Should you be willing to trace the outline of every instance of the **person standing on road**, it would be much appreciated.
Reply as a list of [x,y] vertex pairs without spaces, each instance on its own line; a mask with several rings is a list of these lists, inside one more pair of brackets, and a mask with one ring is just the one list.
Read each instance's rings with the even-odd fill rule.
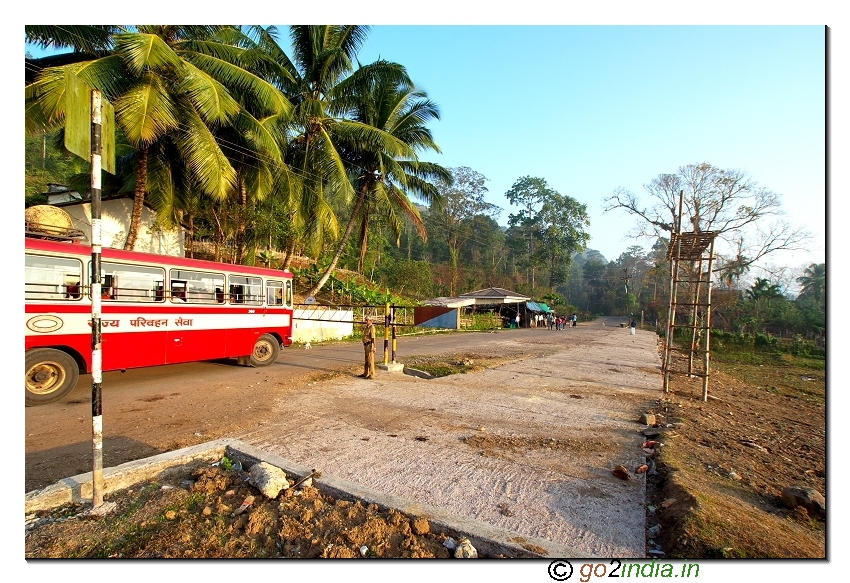
[[371,316],[366,316],[362,339],[365,354],[364,373],[358,376],[361,378],[373,379],[375,374],[375,365],[374,360],[376,348],[375,347],[375,331],[373,321]]
[[631,335],[635,335],[636,331],[636,322],[633,318],[630,323],[630,333]]

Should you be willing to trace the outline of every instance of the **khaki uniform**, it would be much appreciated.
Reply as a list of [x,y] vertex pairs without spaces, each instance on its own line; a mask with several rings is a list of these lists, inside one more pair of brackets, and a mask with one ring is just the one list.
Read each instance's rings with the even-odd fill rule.
[[364,372],[361,376],[365,378],[374,378],[375,372],[375,364],[374,360],[376,348],[375,345],[375,333],[374,324],[370,321],[364,326],[362,340],[364,347],[365,357]]

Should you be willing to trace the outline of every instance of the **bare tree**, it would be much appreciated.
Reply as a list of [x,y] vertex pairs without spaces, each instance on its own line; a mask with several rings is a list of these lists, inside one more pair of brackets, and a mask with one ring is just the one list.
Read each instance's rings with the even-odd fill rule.
[[743,271],[774,251],[803,249],[811,234],[793,225],[784,218],[779,194],[759,185],[743,171],[720,169],[706,163],[681,166],[676,174],[661,174],[644,187],[649,200],[645,202],[632,192],[619,186],[603,204],[603,212],[621,209],[641,220],[630,234],[635,237],[655,237],[668,239],[674,230],[680,192],[684,192],[683,203],[682,230],[698,232],[714,231],[729,249],[726,255],[721,244],[717,270],[722,271],[725,265]]

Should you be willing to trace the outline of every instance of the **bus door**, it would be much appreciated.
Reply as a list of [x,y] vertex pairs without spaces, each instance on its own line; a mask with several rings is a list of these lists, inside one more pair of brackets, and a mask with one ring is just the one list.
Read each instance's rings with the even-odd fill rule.
[[168,334],[166,345],[166,363],[170,364],[214,359],[225,357],[226,329],[231,325],[229,315],[221,307],[217,297],[224,288],[224,274],[183,269],[171,269],[169,275],[170,286],[166,294],[170,306]]
[[228,275],[228,298],[233,325],[227,329],[227,356],[233,357],[251,354],[255,343],[261,334],[260,330],[264,324],[264,305],[263,286],[261,277]]

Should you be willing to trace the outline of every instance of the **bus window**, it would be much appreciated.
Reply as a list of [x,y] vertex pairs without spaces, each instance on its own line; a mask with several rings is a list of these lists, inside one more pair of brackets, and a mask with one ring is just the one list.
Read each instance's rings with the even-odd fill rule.
[[[219,288],[224,289],[224,275],[215,273],[191,271],[183,269],[170,269],[172,301],[200,304],[217,304],[217,292]],[[174,287],[178,283],[184,284],[180,287]]]
[[262,292],[262,280],[258,277],[251,277],[230,275],[228,277],[230,286],[229,291],[231,303],[257,305],[262,304],[263,297]]
[[124,264],[109,262],[102,262],[101,266],[102,292],[102,299],[129,302],[155,302],[164,300],[161,293],[162,282],[164,278],[164,270],[159,268],[128,264]]
[[285,305],[291,308],[293,301],[293,296],[292,281],[286,281],[285,288]]
[[266,283],[266,288],[267,306],[279,306],[283,305],[283,281],[267,280]]
[[102,275],[101,295],[102,299],[115,299],[114,285],[115,277],[111,274]]
[[69,283],[65,285],[66,292],[65,297],[69,299],[80,299],[82,295],[81,290],[81,286],[79,280],[75,283]]
[[81,298],[82,264],[79,260],[29,254],[25,254],[25,299],[58,299],[77,300]]
[[179,280],[171,279],[171,295],[172,301],[179,301],[186,302],[187,297],[186,288],[187,282],[183,280]]

